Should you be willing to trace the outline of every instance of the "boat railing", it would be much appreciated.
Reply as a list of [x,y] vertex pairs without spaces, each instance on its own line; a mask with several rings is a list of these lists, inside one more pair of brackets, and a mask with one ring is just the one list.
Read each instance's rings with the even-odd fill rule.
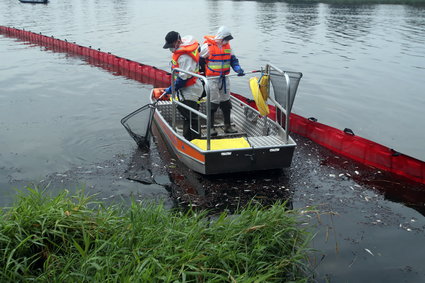
[[[174,68],[172,71],[172,85],[171,83],[172,89],[172,126],[175,132],[176,130],[176,124],[177,106],[183,107],[185,109],[189,111],[190,115],[197,115],[198,123],[198,127],[197,131],[200,133],[201,125],[200,120],[201,118],[206,120],[206,125],[210,125],[211,121],[209,120],[211,119],[209,114],[211,109],[209,84],[207,78],[204,76],[191,72],[178,68]],[[206,94],[206,110],[207,116],[203,113],[184,104],[177,99],[177,92],[175,91],[174,82],[178,72],[187,74],[198,78],[204,83],[204,87]],[[210,150],[211,138],[211,128],[207,126],[206,128],[207,130],[207,150]],[[192,121],[192,119],[189,120]],[[192,125],[189,126],[192,127]]]

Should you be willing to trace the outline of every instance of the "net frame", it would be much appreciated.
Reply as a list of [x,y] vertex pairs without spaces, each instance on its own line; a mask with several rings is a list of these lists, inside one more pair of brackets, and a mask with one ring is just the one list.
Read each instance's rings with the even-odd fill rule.
[[[284,78],[284,75],[276,70],[272,69],[270,71],[270,81],[273,88],[273,92],[275,100],[281,104],[283,108],[290,112],[291,112],[297,91],[300,80],[303,75],[301,72],[283,71],[288,75],[289,79],[289,91],[288,90],[288,86],[287,82]],[[287,96],[289,92],[289,106],[287,104]]]
[[[284,140],[287,144],[289,139],[290,125],[290,116],[292,108],[298,88],[299,82],[302,77],[302,72],[283,71],[280,69],[269,63],[265,66],[265,71],[269,76],[269,86],[271,83],[272,88],[269,87],[269,92],[271,88],[273,91],[273,97],[269,94],[269,99],[275,104],[276,110],[276,121],[280,121],[279,122],[285,130]],[[285,118],[283,121],[283,114]]]
[[[151,130],[151,126],[153,121],[153,116],[155,112],[155,104],[147,104],[134,111],[121,119],[121,123],[136,143],[140,148],[149,148],[152,134]],[[147,123],[143,123],[143,121],[147,121]],[[142,113],[143,115],[138,115]]]

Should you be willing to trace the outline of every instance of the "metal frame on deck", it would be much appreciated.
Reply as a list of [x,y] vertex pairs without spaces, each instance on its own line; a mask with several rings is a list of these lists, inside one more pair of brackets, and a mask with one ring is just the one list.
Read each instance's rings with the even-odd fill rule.
[[[200,134],[201,128],[201,118],[206,120],[207,130],[207,150],[210,150],[211,138],[211,128],[207,125],[210,125],[211,119],[209,114],[211,109],[210,94],[208,79],[204,76],[178,68],[172,69],[172,126],[175,131],[176,129],[176,124],[177,106],[182,107],[190,112],[190,117],[196,114],[198,117],[198,128],[197,130]],[[291,86],[290,83],[290,77],[287,72],[282,70],[270,63],[267,62],[264,73],[269,76],[268,85],[268,98],[274,105],[278,109],[285,115],[285,125],[280,125],[284,130],[283,143],[288,144],[289,143],[290,119],[291,109],[288,109],[291,102],[290,97]],[[177,92],[175,91],[174,84],[178,72],[184,73],[198,78],[204,82],[204,86],[206,93],[206,114],[192,108],[177,100]],[[270,96],[271,71],[274,71],[281,75],[286,80],[286,108],[276,101],[274,97]],[[265,118],[263,133],[267,137],[267,116]],[[280,118],[276,111],[276,121]],[[192,125],[190,125],[191,129]]]
[[[201,118],[205,119],[207,124],[207,150],[210,150],[211,129],[209,126],[211,121],[210,115],[207,114],[211,111],[210,97],[210,93],[209,84],[207,78],[204,76],[194,73],[178,68],[174,68],[172,71],[171,81],[172,80],[171,86],[172,88],[172,127],[176,132],[176,123],[177,105],[182,107],[190,111],[190,115],[194,114],[198,115],[198,132],[200,133],[201,126],[200,119]],[[207,97],[206,106],[206,111],[207,115],[204,114],[178,101],[177,97],[177,93],[175,90],[174,83],[176,76],[178,72],[184,73],[196,77],[200,79],[204,82],[204,88],[206,92],[206,99]]]
[[[285,144],[287,144],[289,139],[290,119],[291,110],[289,109],[286,109],[272,97],[271,97],[269,92],[268,100],[269,99],[273,102],[275,107],[279,109],[281,112],[285,114],[285,124],[284,128],[282,124],[282,126],[285,130],[284,140]],[[287,108],[290,104],[290,78],[288,74],[275,66],[269,63],[267,63],[265,70],[266,74],[270,76],[270,70],[272,69],[276,71],[284,76],[286,81],[287,86],[286,105]],[[268,81],[268,89],[270,93],[270,78]],[[276,111],[276,121],[278,121],[277,113]]]

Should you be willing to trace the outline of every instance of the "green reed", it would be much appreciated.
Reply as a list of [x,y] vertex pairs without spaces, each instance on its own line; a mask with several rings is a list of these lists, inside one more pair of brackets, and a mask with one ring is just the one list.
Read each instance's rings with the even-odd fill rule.
[[308,281],[311,275],[308,262],[310,233],[300,227],[300,214],[286,209],[284,203],[279,203],[267,208],[251,204],[232,215],[224,213],[212,216],[203,211],[190,211],[184,212],[165,209],[162,205],[133,203],[128,207],[113,205],[106,206],[81,192],[71,197],[67,191],[53,198],[35,189],[29,189],[25,194],[21,193],[16,204],[12,207],[3,210],[0,216],[0,282],[27,281],[52,282],[213,282],[281,282],[291,281],[302,282]]

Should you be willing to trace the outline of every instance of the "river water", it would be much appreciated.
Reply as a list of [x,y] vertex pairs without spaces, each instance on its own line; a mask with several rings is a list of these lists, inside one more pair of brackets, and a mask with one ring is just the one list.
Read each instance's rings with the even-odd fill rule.
[[[232,46],[243,68],[247,71],[257,69],[269,61],[285,70],[299,71],[303,73],[293,111],[305,117],[315,117],[321,122],[340,129],[350,128],[358,135],[425,161],[423,108],[425,103],[425,8],[401,5],[364,5],[290,4],[278,1],[201,1],[76,0],[66,1],[52,0],[46,5],[23,4],[16,0],[1,0],[0,5],[0,25],[21,28],[90,46],[139,62],[168,70],[170,53],[162,48],[165,34],[171,30],[193,35],[200,41],[205,34],[213,34],[220,25],[226,24],[233,32]],[[64,53],[57,53],[11,38],[0,36],[0,181],[1,205],[9,204],[15,193],[10,189],[33,182],[42,182],[46,175],[61,178],[76,172],[79,177],[97,170],[126,170],[128,156],[138,155],[134,145],[119,122],[122,117],[145,103],[151,87],[93,66],[80,58]],[[303,147],[296,157],[290,186],[303,188],[295,193],[294,206],[301,207],[306,204],[317,204],[316,200],[332,204],[330,210],[340,207],[339,213],[345,217],[331,219],[331,228],[341,251],[336,253],[334,247],[317,244],[327,255],[318,266],[319,280],[355,282],[360,278],[364,280],[394,282],[417,282],[425,280],[422,242],[425,224],[420,210],[386,200],[395,193],[369,190],[364,183],[338,178],[349,169],[312,158],[319,155]],[[247,81],[242,78],[232,78],[232,91],[249,95]],[[110,182],[121,189],[106,192],[105,197],[125,191],[130,186],[120,179]],[[166,196],[167,192],[152,186],[145,190],[149,196]],[[324,167],[320,174],[312,175],[317,167]],[[388,215],[386,220],[380,216],[383,210]],[[308,141],[300,139],[301,145],[309,145]],[[370,208],[372,199],[378,205]],[[106,185],[107,181],[93,186]]]

